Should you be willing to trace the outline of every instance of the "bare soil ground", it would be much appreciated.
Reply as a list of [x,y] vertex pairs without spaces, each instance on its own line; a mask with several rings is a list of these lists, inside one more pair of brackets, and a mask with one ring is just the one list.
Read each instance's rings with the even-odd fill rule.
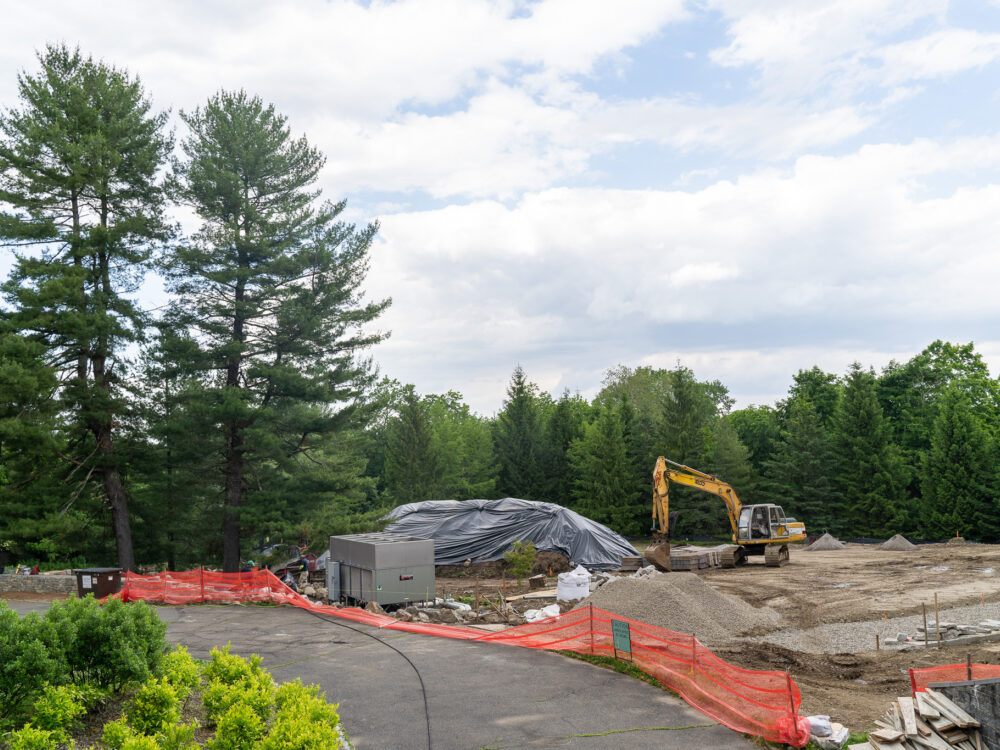
[[[808,552],[801,547],[793,547],[790,564],[782,568],[767,568],[756,561],[743,568],[732,570],[715,569],[700,571],[706,582],[755,606],[768,606],[780,612],[782,627],[810,628],[823,623],[878,621],[882,618],[921,613],[925,603],[932,618],[935,592],[941,609],[984,603],[993,610],[1000,601],[1000,545],[954,544],[921,545],[909,552],[889,552],[865,545],[850,545],[840,551]],[[766,643],[741,643],[714,649],[722,658],[746,668],[788,670],[802,690],[804,714],[826,713],[856,730],[866,730],[886,709],[891,699],[911,692],[907,669],[964,662],[968,653],[978,663],[1000,663],[1000,643],[901,651],[875,650],[846,654],[809,654]]]
[[52,593],[20,592],[0,592],[0,600],[21,601],[50,601],[61,600],[69,598],[70,594]]

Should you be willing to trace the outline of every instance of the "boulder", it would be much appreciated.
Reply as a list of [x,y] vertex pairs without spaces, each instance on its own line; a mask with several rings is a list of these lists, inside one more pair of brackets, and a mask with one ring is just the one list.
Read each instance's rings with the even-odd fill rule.
[[306,585],[302,590],[302,595],[312,598],[317,598],[317,590],[311,585]]

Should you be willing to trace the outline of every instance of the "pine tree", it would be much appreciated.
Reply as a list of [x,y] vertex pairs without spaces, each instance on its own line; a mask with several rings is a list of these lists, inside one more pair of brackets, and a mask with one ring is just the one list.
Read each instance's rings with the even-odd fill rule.
[[491,498],[496,495],[497,466],[493,452],[492,437],[488,423],[471,412],[459,393],[453,391],[441,396],[429,396],[429,413],[435,442],[442,458],[442,471],[440,497],[454,499]]
[[930,448],[923,458],[920,476],[923,498],[921,509],[921,529],[925,538],[940,539],[956,534],[969,538],[986,541],[995,541],[999,535],[996,473],[994,467],[995,451],[972,408],[968,394],[954,386],[944,391],[933,426]]
[[49,46],[39,54],[40,73],[19,75],[18,86],[21,108],[8,110],[0,119],[0,201],[14,210],[0,215],[0,240],[10,247],[41,247],[41,252],[20,254],[11,280],[4,286],[4,294],[17,310],[10,320],[19,331],[38,335],[66,383],[61,392],[64,407],[72,413],[75,430],[73,462],[85,476],[98,476],[110,511],[120,567],[135,568],[128,505],[115,446],[115,430],[127,406],[119,385],[127,373],[121,350],[141,338],[145,318],[128,295],[137,288],[155,245],[166,237],[162,193],[156,175],[172,145],[163,132],[166,115],[153,113],[138,78],[63,46]]
[[899,512],[906,481],[906,473],[897,448],[890,442],[889,433],[876,392],[876,380],[873,372],[864,370],[855,362],[848,371],[841,400],[837,410],[834,446],[839,465],[838,478],[839,489],[844,495],[847,515],[846,524],[848,532],[870,537],[877,537],[896,532],[893,522]]
[[280,490],[321,458],[314,449],[326,436],[345,433],[361,425],[361,398],[372,382],[371,367],[357,355],[384,337],[361,330],[386,308],[390,302],[363,303],[360,288],[367,271],[369,249],[378,227],[373,223],[359,230],[339,219],[346,204],[318,203],[319,193],[312,187],[325,160],[304,138],[292,138],[285,118],[257,97],[224,91],[213,96],[205,106],[181,115],[191,132],[181,143],[186,158],[175,166],[174,196],[195,210],[203,225],[192,241],[175,248],[164,268],[180,301],[169,318],[177,326],[192,330],[201,348],[197,359],[215,397],[214,412],[223,432],[223,566],[226,571],[238,570],[241,538],[246,532],[265,533],[274,520],[308,515],[310,505],[332,500],[315,486],[309,495],[296,497]]
[[544,427],[544,499],[568,507],[573,501],[572,474],[568,456],[568,450],[573,441],[582,436],[590,410],[589,405],[579,397],[572,397],[568,391],[563,393],[555,405]]
[[818,531],[830,530],[839,533],[847,530],[842,498],[836,487],[837,465],[829,438],[820,417],[811,401],[803,397],[792,401],[789,415],[773,458],[767,462],[765,469],[770,501],[782,506],[786,513],[804,522],[807,529]]
[[625,535],[640,534],[639,510],[634,491],[634,475],[627,455],[626,442],[619,413],[614,409],[601,409],[596,420],[587,426],[582,437],[572,443],[569,452],[569,459],[572,470],[575,499],[574,508],[583,515],[604,524]]
[[394,505],[436,499],[445,499],[441,494],[445,459],[435,437],[431,420],[429,403],[419,397],[413,388],[409,387],[398,407],[398,415],[390,424],[386,432],[387,448],[385,471],[385,481],[386,491]]
[[494,428],[494,443],[499,466],[498,491],[506,496],[537,500],[544,500],[543,456],[544,452],[542,415],[538,403],[536,385],[527,381],[524,370],[518,364],[513,373],[502,410],[497,416]]

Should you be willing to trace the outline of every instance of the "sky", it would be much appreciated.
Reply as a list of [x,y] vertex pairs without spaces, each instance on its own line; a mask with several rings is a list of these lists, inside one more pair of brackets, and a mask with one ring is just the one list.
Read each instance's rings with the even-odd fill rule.
[[[34,52],[49,42],[66,42],[140,76],[157,109],[170,110],[178,135],[184,135],[177,113],[194,109],[219,89],[244,88],[270,102],[328,158],[320,180],[326,198],[347,200],[350,221],[380,223],[365,289],[370,298],[394,300],[378,326],[392,335],[371,352],[382,373],[427,393],[459,391],[474,410],[490,416],[500,409],[512,371],[518,363],[543,391],[594,396],[612,366],[690,367],[699,379],[720,379],[741,406],[772,403],[784,395],[796,371],[816,366],[842,374],[853,360],[879,369],[892,360],[905,361],[936,339],[976,344],[996,375],[1000,363],[1000,1],[889,0],[402,0],[396,2],[216,0],[0,2],[0,107],[17,104],[16,73],[35,68]],[[153,309],[166,299],[157,278],[147,280],[141,302]]]

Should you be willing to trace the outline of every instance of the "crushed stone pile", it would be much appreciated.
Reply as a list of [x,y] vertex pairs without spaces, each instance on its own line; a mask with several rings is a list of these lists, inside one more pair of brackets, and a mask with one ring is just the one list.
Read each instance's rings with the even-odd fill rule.
[[908,551],[916,549],[918,547],[901,535],[902,534],[897,534],[882,544],[879,548],[884,550],[897,551]]
[[590,605],[630,619],[682,633],[693,634],[706,645],[730,642],[741,633],[758,628],[772,629],[778,626],[779,614],[770,608],[755,608],[738,598],[718,592],[693,573],[676,572],[643,578],[624,577],[613,579],[595,591],[577,607]]
[[834,537],[828,533],[826,533],[806,548],[805,551],[828,551],[845,549],[845,545]]

